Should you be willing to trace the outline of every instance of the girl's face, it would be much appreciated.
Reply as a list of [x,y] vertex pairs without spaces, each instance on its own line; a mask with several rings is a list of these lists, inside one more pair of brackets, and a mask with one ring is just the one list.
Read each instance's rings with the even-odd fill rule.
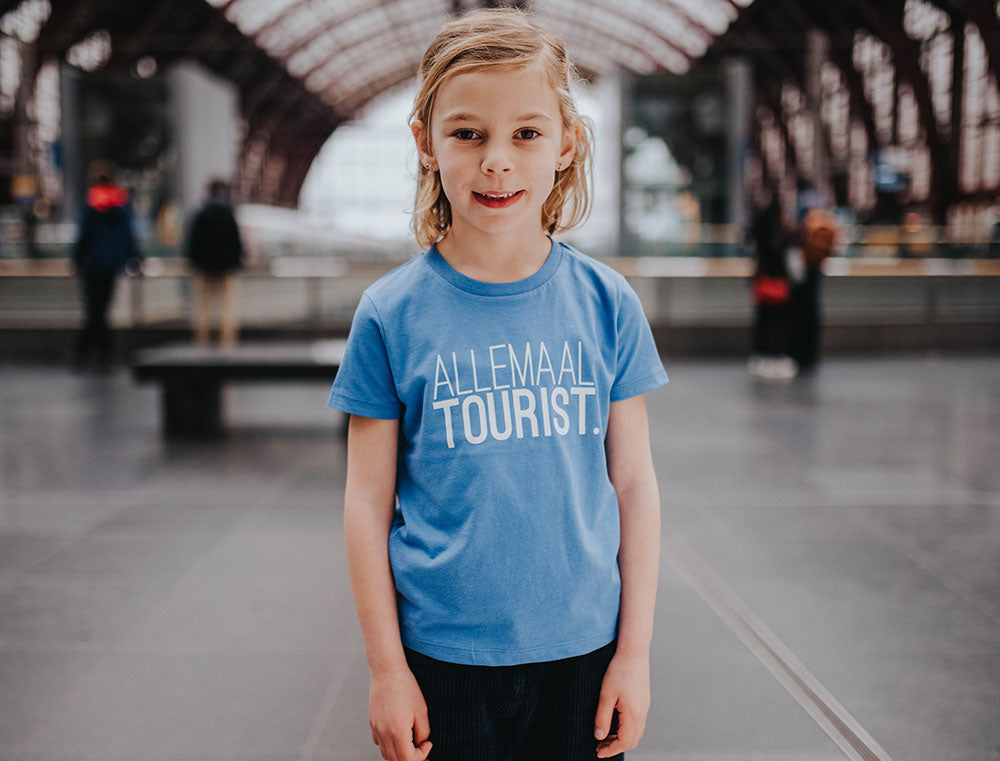
[[558,166],[567,167],[577,144],[574,131],[564,130],[557,97],[541,67],[496,66],[450,75],[439,86],[428,132],[419,122],[412,125],[423,163],[439,171],[443,189],[452,207],[452,231],[458,240],[473,241],[481,235],[501,235],[513,242],[531,243],[545,234],[541,224],[541,208],[552,190]]

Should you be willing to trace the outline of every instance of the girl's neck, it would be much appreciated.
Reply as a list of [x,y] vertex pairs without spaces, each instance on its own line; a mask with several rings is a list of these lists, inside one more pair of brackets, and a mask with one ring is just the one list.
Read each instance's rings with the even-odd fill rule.
[[527,240],[497,235],[456,235],[454,228],[437,244],[438,250],[451,267],[467,277],[484,282],[502,283],[523,280],[536,273],[545,264],[553,243],[543,231]]

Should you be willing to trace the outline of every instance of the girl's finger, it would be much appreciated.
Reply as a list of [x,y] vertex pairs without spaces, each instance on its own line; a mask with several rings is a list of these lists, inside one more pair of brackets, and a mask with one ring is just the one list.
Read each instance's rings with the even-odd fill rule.
[[637,721],[631,712],[626,710],[624,711],[619,708],[618,720],[618,726],[616,734],[618,742],[621,742],[625,747],[621,750],[632,750],[638,743],[639,738],[636,731]]
[[603,742],[598,745],[597,754],[598,758],[609,758],[630,749],[621,739],[617,737],[611,740]]
[[612,719],[613,714],[618,697],[613,694],[602,693],[599,698],[599,702],[595,720],[595,738],[599,740],[603,740],[607,737],[611,727]]
[[414,744],[419,746],[427,740],[430,736],[430,726],[426,707],[422,710],[416,712],[414,719],[413,733],[414,739]]
[[391,761],[413,761],[416,751],[411,738],[403,736],[393,735],[391,739]]

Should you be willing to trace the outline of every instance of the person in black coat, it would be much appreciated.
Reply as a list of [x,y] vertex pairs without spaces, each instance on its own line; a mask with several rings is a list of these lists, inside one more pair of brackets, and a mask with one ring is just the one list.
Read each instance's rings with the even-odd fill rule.
[[752,375],[766,379],[785,380],[795,376],[797,370],[789,357],[790,307],[790,293],[791,287],[787,264],[788,249],[792,242],[792,231],[784,219],[778,195],[774,192],[767,206],[757,213],[748,233],[756,261],[756,269],[752,282],[754,313],[752,340],[752,355],[747,367]]
[[208,185],[208,198],[192,220],[185,243],[185,252],[195,271],[195,294],[194,331],[196,344],[207,345],[210,341],[212,303],[218,303],[220,315],[219,323],[220,341],[223,347],[235,347],[237,340],[237,324],[234,300],[235,274],[243,265],[244,248],[230,201],[228,182],[213,179]]
[[141,259],[133,231],[133,218],[128,191],[115,183],[116,167],[108,161],[99,160],[90,165],[90,186],[81,212],[77,238],[73,250],[73,260],[82,285],[84,308],[84,322],[76,341],[74,363],[77,367],[83,367],[93,358],[104,368],[110,364],[112,356],[112,338],[107,316],[117,278],[131,260],[137,262]]
[[791,330],[789,336],[789,354],[803,373],[813,370],[820,361],[822,324],[821,307],[820,303],[823,277],[822,262],[833,253],[838,231],[836,221],[832,213],[823,206],[822,200],[818,200],[811,206],[804,206],[799,225],[802,257],[802,275],[792,285],[789,304],[791,319]]

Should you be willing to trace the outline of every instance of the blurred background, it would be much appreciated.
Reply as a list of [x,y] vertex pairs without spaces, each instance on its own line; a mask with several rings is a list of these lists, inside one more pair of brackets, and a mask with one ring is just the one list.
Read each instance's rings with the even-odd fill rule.
[[[674,329],[661,335],[666,350],[746,353],[753,309],[745,287],[753,268],[745,230],[773,192],[792,221],[808,191],[836,215],[838,232],[824,306],[831,350],[996,344],[1000,173],[1000,95],[997,88],[997,10],[987,0],[854,2],[837,11],[821,2],[630,2],[625,7],[552,1],[523,4],[562,32],[583,77],[577,92],[582,109],[596,124],[595,207],[587,224],[564,237],[634,278],[652,323]],[[208,180],[228,180],[249,259],[238,298],[244,334],[343,332],[364,284],[417,251],[408,229],[416,162],[407,125],[418,56],[447,16],[480,4],[471,2],[399,3],[228,0],[114,3],[4,2],[0,36],[0,357],[65,354],[81,307],[66,266],[87,188],[87,168],[94,159],[113,160],[131,197],[140,250],[155,266],[117,290],[110,314],[127,348],[178,338],[186,328],[192,293],[180,249]]]

